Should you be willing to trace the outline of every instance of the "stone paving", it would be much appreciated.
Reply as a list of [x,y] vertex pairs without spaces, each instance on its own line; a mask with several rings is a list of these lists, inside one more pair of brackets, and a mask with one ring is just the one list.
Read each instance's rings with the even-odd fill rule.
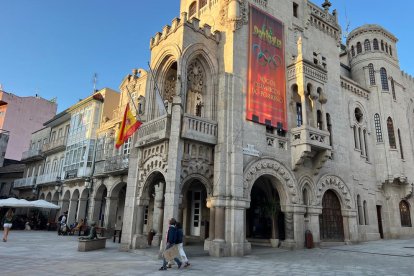
[[178,270],[176,267],[165,271],[158,271],[162,261],[157,258],[157,249],[135,250],[131,252],[118,252],[118,244],[108,240],[106,249],[88,252],[77,252],[77,237],[67,236],[57,236],[55,232],[29,231],[11,231],[8,242],[0,244],[0,275],[169,275],[238,275],[298,275],[302,276],[325,275],[414,275],[414,239],[402,240],[383,240],[346,246],[298,250],[293,251],[263,247],[254,247],[252,254],[244,257],[215,258],[209,256],[203,251],[201,246],[187,246],[186,250],[191,263],[191,267]]

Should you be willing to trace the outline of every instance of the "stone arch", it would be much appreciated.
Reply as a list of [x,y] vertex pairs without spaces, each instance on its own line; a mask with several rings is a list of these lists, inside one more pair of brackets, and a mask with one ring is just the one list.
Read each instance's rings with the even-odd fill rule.
[[[366,109],[362,103],[358,101],[356,101],[350,100],[349,105],[349,115],[351,119],[350,120],[350,126],[352,127],[355,125],[364,126],[362,125],[367,126],[369,125],[367,119],[368,121],[368,113]],[[362,122],[358,122],[355,118],[355,117],[354,113],[356,108],[358,108],[362,111],[363,115],[363,119]],[[366,130],[369,132],[370,132],[368,129]]]
[[213,186],[211,180],[210,180],[203,175],[196,173],[190,173],[192,174],[188,174],[184,178],[182,174],[180,188],[181,194],[187,187],[187,186],[191,184],[192,180],[197,180],[201,182],[205,188],[207,192],[207,196],[209,197],[212,196],[213,192]]
[[146,178],[140,182],[144,184],[138,189],[137,194],[138,192],[138,197],[142,199],[149,199],[150,197],[149,193],[151,188],[151,184],[156,181],[161,180],[161,179],[165,181],[165,174],[159,170],[154,170],[150,172]]
[[276,187],[280,197],[281,203],[288,204],[295,204],[299,203],[299,197],[298,197],[296,181],[294,175],[281,163],[273,159],[269,158],[264,158],[257,161],[253,161],[247,165],[244,171],[243,195],[245,199],[250,200],[250,196],[252,188],[255,182],[260,176],[267,175],[272,176],[278,180],[282,184]]
[[108,197],[111,197],[118,196],[118,195],[120,191],[126,184],[125,182],[121,181],[114,185],[113,186],[108,192]]
[[328,190],[333,190],[337,195],[341,203],[342,209],[352,209],[352,206],[355,206],[352,199],[351,195],[350,190],[343,180],[340,177],[331,175],[322,176],[318,182],[316,189],[316,203],[317,207],[322,205],[322,200],[324,193]]
[[39,199],[44,200],[45,198],[45,193],[42,192],[40,196],[39,195]]
[[46,196],[45,200],[49,202],[51,202],[52,195],[50,191],[49,191]]
[[298,181],[298,186],[301,192],[299,193],[300,195],[300,202],[303,203],[304,203],[303,194],[303,190],[307,187],[308,195],[309,206],[314,206],[316,201],[316,195],[315,190],[316,192],[316,186],[313,180],[310,176],[304,175],[306,176],[302,176]]
[[87,199],[89,194],[89,190],[85,188],[84,188],[80,194],[80,197],[78,198],[83,199]]
[[139,186],[143,188],[147,185],[152,174],[159,172],[163,176],[165,180],[165,174],[167,173],[167,169],[168,167],[165,158],[161,154],[157,154],[155,155],[149,156],[146,161],[142,164],[142,169],[140,173],[139,179]]

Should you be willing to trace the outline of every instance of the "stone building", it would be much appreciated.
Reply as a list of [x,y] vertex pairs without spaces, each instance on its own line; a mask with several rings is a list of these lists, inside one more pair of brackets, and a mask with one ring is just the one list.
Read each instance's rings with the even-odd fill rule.
[[[150,40],[151,59],[150,64],[155,73],[155,82],[150,81],[146,87],[145,122],[139,130],[131,147],[123,223],[122,248],[126,249],[146,247],[148,230],[156,230],[154,245],[160,244],[168,225],[168,219],[174,217],[183,222],[186,240],[201,241],[212,256],[238,256],[248,254],[255,243],[270,243],[290,248],[304,247],[306,229],[312,231],[314,243],[339,242],[346,243],[414,235],[411,207],[414,202],[410,185],[414,180],[413,163],[414,125],[413,78],[400,70],[398,61],[397,38],[379,25],[364,25],[352,31],[343,46],[336,10],[330,11],[331,3],[326,0],[321,7],[307,0],[284,1],[278,0],[181,0],[180,15]],[[168,104],[167,115],[159,108],[157,92]]]

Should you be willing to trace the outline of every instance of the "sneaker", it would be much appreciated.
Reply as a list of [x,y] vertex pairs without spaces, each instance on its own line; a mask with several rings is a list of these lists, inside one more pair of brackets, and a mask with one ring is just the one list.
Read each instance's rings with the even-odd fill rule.
[[178,264],[178,269],[180,269],[182,265],[182,263]]
[[185,267],[191,266],[190,265],[190,263],[188,262],[186,262],[184,266]]
[[163,266],[159,268],[160,272],[162,270],[168,270],[166,269],[168,268]]

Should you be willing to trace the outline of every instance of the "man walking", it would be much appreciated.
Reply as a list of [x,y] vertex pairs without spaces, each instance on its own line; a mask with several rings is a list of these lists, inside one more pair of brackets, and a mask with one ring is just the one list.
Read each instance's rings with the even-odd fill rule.
[[[176,244],[177,244],[177,237],[176,220],[173,218],[171,218],[169,222],[169,228],[167,233],[166,250],[172,247]],[[163,260],[163,264],[161,268],[158,270],[167,270],[167,261],[164,256]],[[182,264],[182,263],[177,256],[174,259],[178,266],[178,268],[179,270]]]

